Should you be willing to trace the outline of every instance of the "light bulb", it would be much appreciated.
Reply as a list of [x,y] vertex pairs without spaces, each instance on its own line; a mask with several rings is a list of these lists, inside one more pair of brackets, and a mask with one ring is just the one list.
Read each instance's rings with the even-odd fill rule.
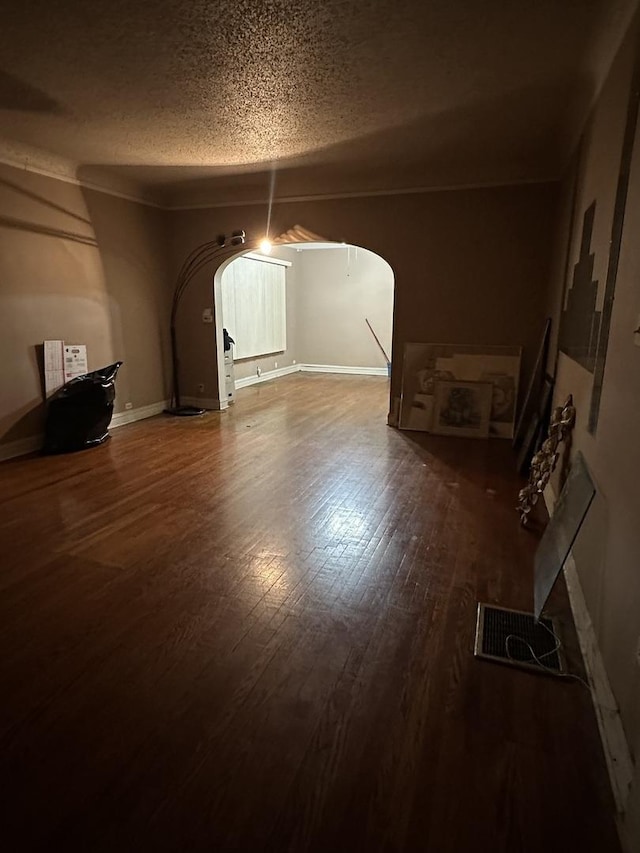
[[272,249],[272,245],[268,237],[261,240],[259,245],[260,251],[264,254],[269,255]]

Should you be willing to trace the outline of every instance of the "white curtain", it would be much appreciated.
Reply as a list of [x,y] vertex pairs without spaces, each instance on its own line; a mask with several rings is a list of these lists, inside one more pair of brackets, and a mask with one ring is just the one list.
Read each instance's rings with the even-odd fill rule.
[[223,273],[221,285],[222,295],[222,313],[223,325],[235,341],[234,358],[241,359],[283,351],[286,347],[286,316],[285,267],[278,264],[242,257],[231,263]]

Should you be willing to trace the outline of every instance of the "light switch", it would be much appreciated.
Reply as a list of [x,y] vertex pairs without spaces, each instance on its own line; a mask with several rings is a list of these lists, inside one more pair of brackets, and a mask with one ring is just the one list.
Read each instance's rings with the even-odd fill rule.
[[209,324],[213,323],[213,308],[205,308],[202,313],[202,322]]

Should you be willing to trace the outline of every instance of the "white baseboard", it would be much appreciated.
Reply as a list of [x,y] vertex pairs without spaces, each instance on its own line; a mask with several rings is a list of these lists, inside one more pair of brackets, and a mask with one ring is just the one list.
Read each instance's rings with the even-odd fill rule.
[[238,389],[269,381],[273,379],[297,372],[311,372],[340,374],[388,376],[387,368],[331,365],[313,364],[298,364],[263,372],[259,375],[255,375],[235,380],[235,388]]
[[300,370],[304,372],[313,372],[360,375],[388,376],[388,371],[386,367],[371,367],[349,366],[333,365],[311,364],[300,364]]
[[[610,782],[618,814],[624,814],[630,789],[633,779],[633,762],[622,724],[619,709],[610,685],[603,660],[581,586],[574,558],[571,552],[564,565],[564,574],[577,634],[591,690],[591,694],[609,774]],[[551,487],[547,486],[543,496],[550,516],[552,515],[555,502],[555,495]]]
[[633,764],[621,720],[619,709],[610,685],[603,660],[581,587],[574,559],[571,553],[565,564],[564,573],[576,629],[592,693],[592,697],[595,710],[616,807],[619,814],[624,813],[633,777]]
[[268,381],[273,379],[300,371],[302,365],[297,364],[262,372],[260,376],[254,375],[235,380],[235,388],[238,389]]
[[120,412],[113,415],[110,423],[109,428],[115,428],[159,414],[168,406],[168,401],[160,401],[149,405],[133,409]]
[[0,444],[0,461],[4,461],[24,455],[38,451],[42,448],[44,440],[44,435],[36,435],[4,444]]
[[[264,382],[283,376],[301,371],[310,372],[387,376],[387,368],[306,364],[296,364],[264,372],[259,376],[252,376],[237,380],[234,385],[237,389]],[[161,401],[149,405],[116,413],[112,418],[109,429],[112,429],[159,414],[169,405],[168,401]],[[0,446],[0,461],[6,460],[30,453],[40,449],[43,443],[43,436],[33,436]],[[185,405],[192,405],[215,411],[225,411],[230,404],[225,400],[221,401],[213,398],[181,397],[181,402]]]
[[[140,420],[159,414],[167,407],[169,401],[161,401],[150,405],[117,413],[112,416],[109,429],[113,429]],[[42,448],[44,441],[44,434],[29,437],[5,444],[0,444],[0,462],[38,451]]]

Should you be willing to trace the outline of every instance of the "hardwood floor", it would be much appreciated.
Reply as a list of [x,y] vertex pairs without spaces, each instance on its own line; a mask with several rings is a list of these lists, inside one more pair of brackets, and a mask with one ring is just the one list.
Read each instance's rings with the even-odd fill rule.
[[[535,535],[520,529],[514,506],[518,488],[509,442],[435,438],[386,427],[388,384],[378,377],[297,375],[242,390],[232,410],[200,419],[156,418],[118,429],[103,447],[67,456],[19,459],[0,466],[0,634],[3,649],[0,714],[3,848],[8,851],[427,851],[431,853],[618,852],[610,791],[589,695],[582,685],[477,661],[472,654],[477,600],[530,610]],[[564,627],[570,666],[582,671],[563,585],[552,601]]]

